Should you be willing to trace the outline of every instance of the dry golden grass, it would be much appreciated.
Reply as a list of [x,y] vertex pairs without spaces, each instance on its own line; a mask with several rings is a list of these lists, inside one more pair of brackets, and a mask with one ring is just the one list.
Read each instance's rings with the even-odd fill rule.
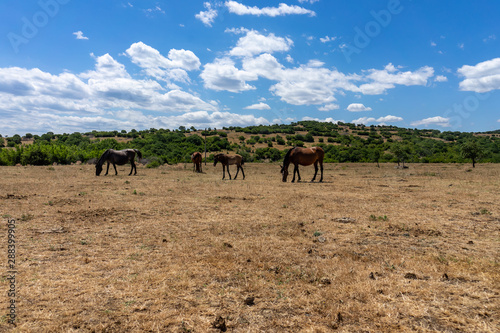
[[[192,173],[192,165],[163,166],[157,169],[138,168],[138,175],[128,177],[129,166],[118,167],[119,176],[96,177],[92,165],[41,167],[2,167],[0,178],[0,212],[4,221],[10,216],[17,220],[17,326],[13,331],[60,332],[106,331],[111,332],[220,332],[224,323],[230,332],[364,332],[391,331],[498,332],[500,328],[500,271],[499,267],[500,233],[500,165],[482,164],[469,172],[469,165],[411,165],[409,169],[395,169],[394,165],[342,164],[325,164],[325,183],[282,183],[278,164],[244,164],[246,180],[221,181],[221,166],[203,165],[204,174]],[[7,225],[1,223],[1,253],[7,253]],[[302,167],[302,178],[309,180],[314,172],[312,167]],[[4,315],[0,321],[0,331],[12,330]],[[0,300],[4,314],[8,300],[5,292]]]

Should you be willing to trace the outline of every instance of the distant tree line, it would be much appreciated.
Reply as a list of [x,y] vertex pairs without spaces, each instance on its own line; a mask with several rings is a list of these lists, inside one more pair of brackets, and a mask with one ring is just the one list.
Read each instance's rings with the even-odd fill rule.
[[[345,123],[336,124],[311,121],[301,121],[293,124],[263,126],[231,127],[216,129],[208,129],[195,133],[196,129],[192,127],[188,129],[182,126],[176,130],[163,129],[107,131],[94,131],[85,133],[57,134],[50,132],[39,136],[28,133],[23,137],[17,134],[6,138],[6,144],[0,138],[0,165],[32,165],[69,164],[79,161],[84,162],[94,161],[107,149],[117,149],[132,148],[140,149],[146,162],[153,166],[186,162],[190,162],[190,155],[196,151],[204,152],[206,138],[207,157],[211,161],[214,153],[222,151],[241,154],[246,162],[281,161],[288,148],[295,146],[305,146],[312,143],[323,148],[325,152],[325,162],[345,163],[343,162],[446,163],[483,162],[500,163],[500,130],[476,135],[472,133],[431,130],[405,129],[394,126],[368,126]],[[229,142],[228,135],[229,130],[240,134],[235,142]],[[257,143],[266,145],[262,148],[255,148]],[[27,140],[34,140],[29,144],[22,144]]]

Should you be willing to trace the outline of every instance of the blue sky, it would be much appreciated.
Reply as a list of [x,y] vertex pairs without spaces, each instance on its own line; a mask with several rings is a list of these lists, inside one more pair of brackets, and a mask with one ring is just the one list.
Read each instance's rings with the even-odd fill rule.
[[492,0],[476,1],[385,0],[381,1],[282,0],[154,1],[145,0],[113,1],[40,0],[36,1],[3,0],[0,4],[0,129],[1,135],[84,132],[94,130],[108,130],[192,127],[197,128],[285,123],[303,120],[337,121],[450,131],[488,131],[500,128],[500,2]]

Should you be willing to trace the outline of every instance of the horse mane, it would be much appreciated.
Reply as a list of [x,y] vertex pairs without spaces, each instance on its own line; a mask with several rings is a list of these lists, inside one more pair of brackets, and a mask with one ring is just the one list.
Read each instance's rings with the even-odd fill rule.
[[286,154],[284,158],[283,164],[284,168],[286,166],[287,168],[290,163],[290,155],[292,151],[293,150],[297,147],[294,147],[290,149]]
[[107,157],[109,154],[111,149],[109,149],[105,151],[100,158],[97,163],[97,165],[102,165],[106,161]]

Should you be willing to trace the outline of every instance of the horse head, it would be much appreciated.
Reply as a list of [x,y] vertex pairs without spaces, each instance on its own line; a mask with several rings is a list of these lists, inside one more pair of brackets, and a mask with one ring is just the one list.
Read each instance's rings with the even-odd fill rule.
[[216,165],[218,161],[219,163],[219,157],[223,154],[216,154],[214,157],[214,168]]
[[96,176],[99,176],[101,174],[102,170],[103,169],[101,164],[96,164]]
[[285,182],[287,181],[288,172],[288,168],[286,168],[283,166],[281,166],[281,172],[283,176],[282,177],[282,181]]

